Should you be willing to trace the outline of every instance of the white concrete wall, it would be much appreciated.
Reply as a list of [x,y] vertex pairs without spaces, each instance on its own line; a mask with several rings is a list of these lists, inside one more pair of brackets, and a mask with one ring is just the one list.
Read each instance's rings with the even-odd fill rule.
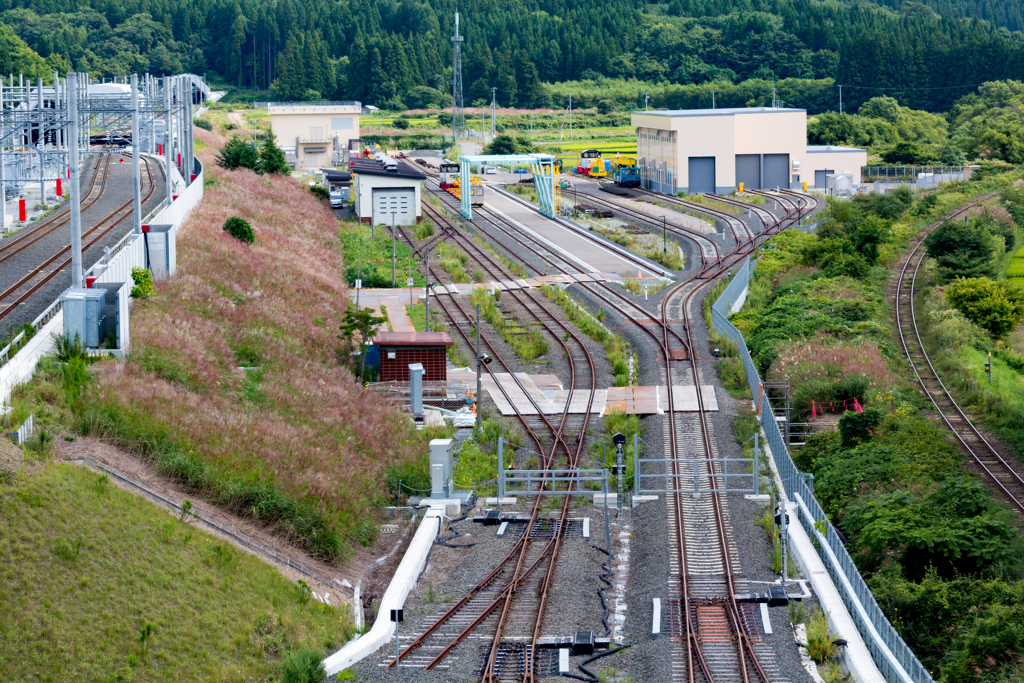
[[[639,112],[632,114],[632,124],[637,127],[638,157],[667,162],[673,165],[676,187],[688,188],[689,157],[715,157],[716,188],[732,188],[736,187],[735,158],[736,154],[789,154],[791,163],[804,157],[806,148],[806,112],[802,110],[781,109],[773,111],[752,110],[748,113],[731,113],[726,110],[708,110],[706,114],[675,116]],[[657,131],[661,131],[661,140],[652,139]],[[665,133],[674,134],[673,140]],[[790,177],[798,174],[790,171]]]
[[[336,134],[340,149],[347,149],[349,140],[360,138],[359,108],[351,106],[311,106],[270,106],[271,128],[277,139],[278,145],[285,147],[293,147],[298,137],[297,159],[306,168],[318,167],[328,165],[333,157],[334,149],[333,141]],[[332,128],[332,118],[351,120],[351,128],[336,130]],[[306,147],[327,147],[325,152],[307,154],[302,150]],[[312,142],[321,144],[305,144]]]
[[[370,631],[323,660],[328,677],[333,676],[371,655],[391,640],[396,628],[390,620],[390,610],[403,608],[406,599],[425,567],[431,550],[444,519],[444,506],[441,500],[441,504],[431,505],[420,524],[380,603],[374,624]],[[410,622],[405,621],[405,628],[414,628]]]
[[815,170],[831,170],[837,173],[853,173],[853,184],[862,184],[862,167],[867,165],[867,151],[862,149],[849,149],[838,148],[827,151],[807,151],[802,160],[802,176],[801,180],[807,182],[809,188],[815,187]]

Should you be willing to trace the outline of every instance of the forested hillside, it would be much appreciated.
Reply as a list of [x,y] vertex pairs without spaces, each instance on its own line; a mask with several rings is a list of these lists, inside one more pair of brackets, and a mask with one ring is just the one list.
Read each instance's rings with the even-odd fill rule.
[[[778,79],[802,79],[790,103],[818,111],[838,107],[837,85],[843,85],[844,101],[852,108],[878,94],[891,95],[912,108],[944,111],[981,81],[1024,78],[1024,38],[1020,3],[1013,0],[930,0],[926,3],[882,0],[882,4],[831,0],[677,0],[653,4],[638,0],[479,0],[459,6],[465,42],[464,77],[467,104],[490,96],[496,86],[500,104],[535,107],[561,103],[560,92],[545,87],[544,83],[636,79],[635,98],[649,85],[749,83],[747,99],[757,99]],[[456,2],[447,0],[0,0],[0,19],[53,68],[86,70],[98,76],[140,72],[193,71],[236,86],[273,89],[274,98],[348,98],[387,107],[445,105],[450,87],[450,40]]]

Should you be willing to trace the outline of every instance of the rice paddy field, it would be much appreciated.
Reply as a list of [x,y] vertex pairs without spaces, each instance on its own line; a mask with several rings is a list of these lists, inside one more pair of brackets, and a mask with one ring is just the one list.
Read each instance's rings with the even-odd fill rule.
[[1024,286],[1024,246],[1022,246],[1014,255],[1010,262],[1006,274],[1008,279]]

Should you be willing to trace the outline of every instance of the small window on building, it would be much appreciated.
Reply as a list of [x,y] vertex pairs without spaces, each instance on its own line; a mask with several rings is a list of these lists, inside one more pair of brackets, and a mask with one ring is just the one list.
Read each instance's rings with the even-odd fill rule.
[[331,130],[353,130],[353,119],[350,117],[340,117],[338,118],[331,118]]

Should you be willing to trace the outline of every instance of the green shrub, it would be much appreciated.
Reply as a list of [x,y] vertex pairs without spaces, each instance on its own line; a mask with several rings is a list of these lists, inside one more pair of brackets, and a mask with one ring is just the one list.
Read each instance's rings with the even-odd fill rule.
[[223,230],[228,232],[231,236],[241,241],[251,244],[255,242],[255,234],[249,223],[245,219],[235,216],[227,219],[224,224]]
[[416,239],[423,240],[433,235],[435,230],[433,223],[429,220],[424,220],[416,225],[414,234]]
[[324,652],[316,649],[305,647],[301,647],[287,652],[282,658],[280,664],[280,683],[321,683],[326,677],[326,672],[323,665]]
[[313,185],[308,189],[316,196],[320,199],[328,199],[330,194],[329,190],[319,185]]
[[826,615],[818,608],[811,617],[807,624],[808,653],[814,661],[820,664],[830,660],[837,654],[838,646],[836,642],[838,638],[828,633],[828,623]]
[[131,299],[144,300],[149,298],[155,293],[152,272],[147,269],[136,266],[132,268],[131,274],[134,284],[130,294]]
[[946,288],[946,299],[970,320],[988,331],[994,338],[999,339],[1015,328],[1024,317],[1024,287],[1011,282],[998,283],[987,278],[958,278]]
[[208,120],[200,118],[195,120],[195,125],[200,128],[209,131],[213,131],[213,125]]

